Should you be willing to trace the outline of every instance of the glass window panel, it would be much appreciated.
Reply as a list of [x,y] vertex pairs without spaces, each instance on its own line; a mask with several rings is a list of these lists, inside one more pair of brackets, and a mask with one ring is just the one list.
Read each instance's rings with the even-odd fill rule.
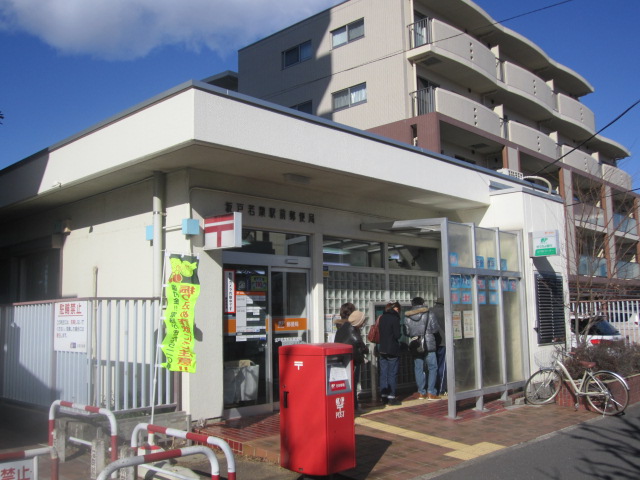
[[299,52],[298,47],[295,47],[288,50],[283,53],[283,67],[287,67],[299,62]]
[[332,34],[332,45],[334,48],[344,44],[347,43],[347,27],[345,26],[340,28],[333,31]]
[[350,91],[351,101],[350,100],[351,105],[356,105],[354,104],[365,102],[366,100],[366,83],[351,87]]
[[434,248],[430,248],[404,245],[400,244],[389,244],[389,269],[399,269],[438,272],[438,250]]
[[468,305],[456,304],[454,300],[452,307],[452,326],[454,342],[455,382],[456,392],[463,392],[477,388],[476,348],[475,339],[475,333],[472,329],[473,324],[472,305]]
[[349,93],[348,88],[344,90],[340,91],[333,94],[333,109],[338,110],[349,106]]
[[311,41],[303,42],[300,46],[300,61],[302,61],[310,59],[312,55],[312,48]]
[[495,270],[499,269],[500,265],[497,254],[496,231],[482,228],[476,228],[476,256],[481,258],[476,258],[476,264],[479,266],[480,262],[484,264],[484,268]]
[[312,101],[307,101],[291,107],[301,112],[312,114]]
[[276,232],[257,230],[243,229],[243,246],[235,249],[230,249],[230,251],[279,255],[299,256],[306,257],[310,257],[310,244],[308,235],[292,234]]
[[323,237],[323,265],[369,267],[382,268],[381,256],[382,246],[380,243],[328,237]]
[[503,291],[503,305],[504,319],[505,341],[505,350],[507,362],[506,369],[508,383],[526,379],[523,372],[524,367],[522,357],[522,328],[519,295],[520,282],[515,279],[509,279],[509,287],[507,291]]
[[519,260],[519,248],[517,235],[504,232],[499,232],[500,243],[501,265],[501,270],[516,271],[520,271]]
[[479,305],[479,321],[480,337],[482,349],[481,354],[483,382],[484,387],[488,387],[498,385],[502,383],[501,367],[502,359],[502,341],[499,316],[499,305],[488,303],[484,305]]
[[475,265],[475,259],[472,259],[471,236],[471,226],[453,223],[448,223],[449,262],[451,266],[456,266],[469,268],[473,268]]
[[364,36],[364,18],[349,24],[348,39],[349,42]]

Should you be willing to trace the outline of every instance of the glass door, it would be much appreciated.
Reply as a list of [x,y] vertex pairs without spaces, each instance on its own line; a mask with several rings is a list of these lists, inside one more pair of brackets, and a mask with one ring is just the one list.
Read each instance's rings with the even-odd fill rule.
[[275,269],[271,270],[271,303],[273,350],[273,393],[274,403],[278,402],[279,388],[278,350],[280,346],[308,342],[308,318],[307,314],[308,308],[308,271],[288,269]]
[[308,341],[308,271],[304,269],[295,269],[250,265],[224,265],[224,372],[223,376],[224,406],[230,416],[268,412],[277,409],[278,395],[278,346]]

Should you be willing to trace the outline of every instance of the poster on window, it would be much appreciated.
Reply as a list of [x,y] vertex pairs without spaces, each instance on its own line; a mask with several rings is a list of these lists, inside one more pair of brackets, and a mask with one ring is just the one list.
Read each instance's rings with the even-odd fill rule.
[[61,302],[55,304],[54,326],[54,350],[61,352],[70,352],[87,353],[87,334],[88,323],[87,319],[88,309],[88,301],[72,301],[70,302]]
[[462,311],[453,311],[452,314],[452,326],[453,336],[454,340],[463,339],[462,320]]
[[472,310],[466,310],[462,312],[463,314],[463,332],[464,338],[475,338],[475,330],[474,315]]

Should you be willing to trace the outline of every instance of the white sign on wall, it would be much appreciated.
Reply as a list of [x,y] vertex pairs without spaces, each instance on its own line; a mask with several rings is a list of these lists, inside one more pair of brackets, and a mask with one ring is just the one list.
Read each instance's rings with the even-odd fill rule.
[[29,459],[23,459],[0,463],[0,478],[3,480],[38,480],[37,457]]
[[72,301],[70,302],[61,302],[55,304],[54,330],[54,351],[75,352],[87,353],[87,315],[88,301]]
[[559,246],[558,233],[557,229],[552,231],[539,231],[530,233],[531,257],[538,257],[559,255]]

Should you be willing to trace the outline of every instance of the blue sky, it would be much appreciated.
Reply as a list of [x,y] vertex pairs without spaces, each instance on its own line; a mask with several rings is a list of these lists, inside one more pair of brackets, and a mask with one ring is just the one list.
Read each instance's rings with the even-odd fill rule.
[[[130,107],[191,79],[200,80],[222,71],[237,69],[236,50],[309,15],[341,2],[335,0],[0,0],[0,111],[6,116],[0,128],[0,170]],[[595,113],[597,130],[604,127],[640,98],[640,32],[636,24],[640,18],[640,0],[477,0],[477,4],[484,9],[497,21],[532,12],[519,18],[505,21],[504,25],[532,40],[552,58],[579,73],[594,86],[596,92],[581,99]],[[635,188],[640,186],[640,104],[600,134],[626,146],[633,154],[618,164],[633,176]]]

